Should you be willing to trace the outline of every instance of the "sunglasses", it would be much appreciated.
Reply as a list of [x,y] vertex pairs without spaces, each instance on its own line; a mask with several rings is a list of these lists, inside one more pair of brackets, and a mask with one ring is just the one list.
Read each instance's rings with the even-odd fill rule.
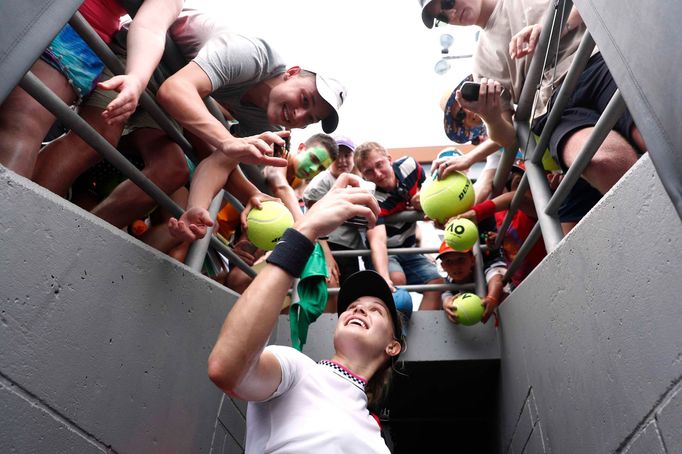
[[440,6],[441,12],[435,16],[436,24],[434,25],[438,26],[442,23],[447,24],[449,20],[448,16],[442,11],[450,10],[454,8],[456,0],[440,0]]
[[466,113],[464,109],[460,108],[456,115],[454,117],[454,123],[458,125],[459,126],[463,126],[464,121],[466,117]]

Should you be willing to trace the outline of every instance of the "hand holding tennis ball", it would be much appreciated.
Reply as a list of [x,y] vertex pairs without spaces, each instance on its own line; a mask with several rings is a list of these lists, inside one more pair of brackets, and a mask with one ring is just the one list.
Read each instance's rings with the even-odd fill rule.
[[261,209],[254,208],[250,211],[247,217],[247,236],[250,242],[259,248],[265,250],[273,250],[286,229],[292,227],[294,223],[293,216],[283,204],[273,201],[264,201]]

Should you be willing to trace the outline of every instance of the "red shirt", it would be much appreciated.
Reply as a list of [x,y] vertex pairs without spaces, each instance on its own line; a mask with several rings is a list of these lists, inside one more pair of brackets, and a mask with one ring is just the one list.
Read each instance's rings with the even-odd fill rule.
[[107,44],[111,42],[113,35],[120,29],[120,18],[128,13],[119,3],[114,0],[85,0],[78,10],[98,34]]

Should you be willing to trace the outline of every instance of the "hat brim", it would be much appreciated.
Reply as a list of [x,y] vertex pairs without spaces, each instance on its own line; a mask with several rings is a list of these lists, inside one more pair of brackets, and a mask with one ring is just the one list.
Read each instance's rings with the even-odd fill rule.
[[402,334],[400,322],[391,290],[384,278],[376,272],[371,270],[363,270],[355,273],[348,277],[343,283],[338,294],[337,307],[337,314],[340,316],[348,307],[351,304],[361,297],[366,296],[371,296],[380,299],[387,307],[393,323],[394,337],[401,340]]
[[432,15],[428,13],[426,9],[430,2],[427,2],[422,11],[422,19],[424,24],[427,28],[431,29],[433,28],[435,19]]
[[[321,121],[321,125],[324,132],[328,134],[332,133],[337,129],[339,121],[339,114],[336,106],[337,102],[337,97],[335,91],[329,85],[325,79],[316,73],[316,88],[321,98],[327,103],[331,110],[331,113]],[[345,101],[342,98],[341,101]]]

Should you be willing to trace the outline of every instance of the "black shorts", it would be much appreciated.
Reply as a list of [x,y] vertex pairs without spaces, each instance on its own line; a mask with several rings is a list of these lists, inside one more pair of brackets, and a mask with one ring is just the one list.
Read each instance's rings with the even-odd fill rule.
[[[597,53],[590,58],[586,67],[582,73],[557,126],[550,136],[549,145],[550,153],[565,172],[568,168],[563,161],[562,155],[565,142],[577,130],[595,126],[617,88],[616,84],[601,54]],[[559,217],[562,222],[577,222],[598,202],[602,195],[586,181],[580,178],[559,209]],[[637,150],[636,146],[632,138],[632,133],[634,121],[627,108],[613,128],[622,136]],[[547,114],[537,119],[533,129],[534,134],[540,135],[547,120]],[[554,102],[559,90],[556,90],[549,103],[549,111]]]
[[[562,158],[563,147],[566,141],[575,131],[595,126],[617,88],[616,84],[600,52],[590,58],[586,67],[582,73],[557,126],[550,136],[549,145],[551,155],[565,172],[567,168]],[[627,108],[613,128],[621,135],[637,150],[636,146],[632,138],[632,132],[634,121]],[[533,128],[533,132],[539,135],[542,131],[547,120],[547,115],[543,115],[536,122]],[[557,88],[549,103],[549,112],[559,91]]]

